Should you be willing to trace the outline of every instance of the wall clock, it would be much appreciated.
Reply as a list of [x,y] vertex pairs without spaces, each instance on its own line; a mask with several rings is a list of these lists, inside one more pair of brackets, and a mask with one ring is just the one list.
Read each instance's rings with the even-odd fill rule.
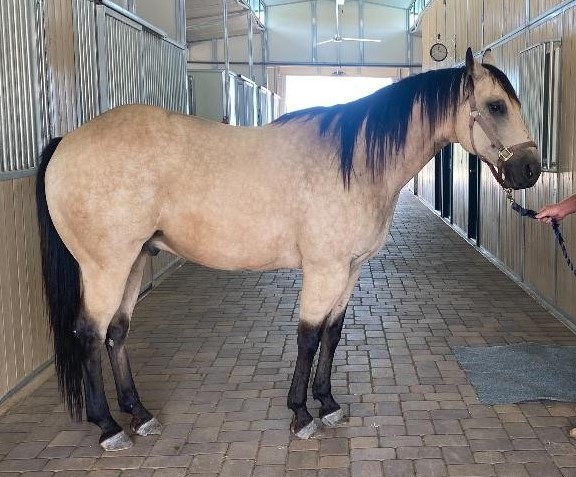
[[439,62],[443,61],[447,58],[448,52],[447,47],[442,43],[436,42],[438,43],[433,44],[430,49],[430,55],[433,60]]

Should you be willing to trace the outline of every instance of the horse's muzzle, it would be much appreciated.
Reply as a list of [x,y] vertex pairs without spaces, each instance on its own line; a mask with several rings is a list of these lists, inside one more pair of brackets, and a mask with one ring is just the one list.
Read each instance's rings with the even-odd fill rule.
[[524,154],[515,156],[504,162],[503,166],[504,178],[504,185],[515,190],[528,188],[534,185],[540,176],[541,168],[539,157],[535,152],[528,151]]

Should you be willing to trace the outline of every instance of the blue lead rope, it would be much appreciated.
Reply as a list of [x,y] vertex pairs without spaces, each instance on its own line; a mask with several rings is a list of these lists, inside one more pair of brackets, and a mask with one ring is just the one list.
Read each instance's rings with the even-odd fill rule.
[[[553,229],[556,239],[557,243],[561,250],[568,267],[572,273],[576,276],[576,271],[573,262],[568,253],[563,235],[562,234],[558,222],[553,218],[551,225]],[[523,207],[514,201],[512,201],[511,204],[512,209],[524,217],[535,219],[537,212],[531,209],[528,209]]]

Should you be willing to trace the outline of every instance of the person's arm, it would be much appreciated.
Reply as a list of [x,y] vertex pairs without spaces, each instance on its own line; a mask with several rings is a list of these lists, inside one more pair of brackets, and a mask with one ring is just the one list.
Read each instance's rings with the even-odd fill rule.
[[536,219],[550,224],[554,218],[557,222],[561,220],[566,216],[572,213],[576,212],[576,194],[571,196],[556,204],[548,205],[541,209],[536,216]]

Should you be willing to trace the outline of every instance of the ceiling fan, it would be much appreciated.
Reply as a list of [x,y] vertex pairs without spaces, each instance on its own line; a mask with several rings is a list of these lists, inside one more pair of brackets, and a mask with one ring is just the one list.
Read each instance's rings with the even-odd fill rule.
[[322,45],[330,43],[340,43],[344,41],[369,42],[374,42],[378,43],[382,40],[376,39],[354,38],[346,37],[342,37],[340,33],[340,25],[339,18],[341,7],[343,10],[343,6],[346,0],[335,0],[336,14],[336,34],[331,39],[323,41],[317,43],[317,45]]

